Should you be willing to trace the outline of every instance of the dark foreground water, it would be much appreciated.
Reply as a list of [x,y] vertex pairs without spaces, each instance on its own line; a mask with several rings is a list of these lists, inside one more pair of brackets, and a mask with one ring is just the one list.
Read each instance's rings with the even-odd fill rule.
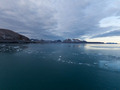
[[120,90],[120,45],[118,44],[114,45],[106,44],[53,44],[15,44],[17,45],[11,44],[0,44],[0,90]]

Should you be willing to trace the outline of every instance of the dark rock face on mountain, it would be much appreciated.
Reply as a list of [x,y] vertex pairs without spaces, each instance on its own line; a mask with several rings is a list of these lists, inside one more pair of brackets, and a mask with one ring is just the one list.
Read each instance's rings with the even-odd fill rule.
[[31,40],[27,37],[17,33],[10,30],[4,29],[0,29],[0,43],[5,43],[3,42],[8,43],[20,43],[29,42]]

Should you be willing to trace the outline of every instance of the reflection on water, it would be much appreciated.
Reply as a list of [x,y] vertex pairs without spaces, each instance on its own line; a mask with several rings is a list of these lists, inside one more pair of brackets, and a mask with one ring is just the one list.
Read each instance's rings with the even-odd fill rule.
[[[120,45],[118,44],[97,44],[91,45],[93,44],[89,44],[85,46],[85,49],[89,51],[90,49],[90,51],[95,51],[97,56],[98,57],[98,63],[98,67],[104,69],[114,71],[120,71]],[[102,58],[99,57],[98,56],[104,57]],[[90,52],[92,53],[94,52]]]
[[1,44],[0,47],[0,90],[120,90],[120,85],[119,87],[120,79],[120,55],[119,44],[115,45],[103,44]]
[[[64,56],[64,54],[62,58],[62,56],[59,56],[58,61],[64,63],[73,64],[92,67],[96,67],[112,71],[120,71],[120,45],[118,44],[73,44],[75,45],[71,44],[67,46],[71,49],[76,49],[74,50],[78,49],[79,51],[80,52],[74,51],[76,52],[72,51],[71,53],[72,55],[70,56],[73,56],[73,59],[69,60],[71,59],[68,60],[67,58],[63,58]],[[89,60],[91,61],[86,61]]]
[[120,61],[119,60],[115,61],[117,60],[113,61],[101,61],[103,60],[99,61],[99,66],[100,68],[109,70],[114,71],[120,71]]
[[120,50],[120,45],[118,44],[86,44],[86,47],[84,48],[89,49],[98,49],[105,50],[105,49],[109,50],[113,49],[114,50]]
[[118,44],[42,44],[30,44],[26,45],[22,44],[0,44],[0,53],[13,53],[22,52],[18,54],[21,54],[22,56],[26,55],[35,56],[33,55],[38,55],[40,59],[55,61],[63,63],[78,65],[85,66],[93,67],[97,67],[108,70],[115,71],[120,71],[120,45]]
[[108,44],[47,44],[42,45],[40,44],[32,44],[28,45],[20,44],[1,44],[0,47],[0,53],[14,53],[21,52],[24,56],[24,54],[35,55],[39,55],[40,57],[40,58],[48,60],[54,60],[63,63],[71,64],[82,65],[94,67],[98,67],[104,69],[115,71],[120,71],[120,53],[119,48],[120,50],[120,45],[118,44],[112,44],[114,45]]

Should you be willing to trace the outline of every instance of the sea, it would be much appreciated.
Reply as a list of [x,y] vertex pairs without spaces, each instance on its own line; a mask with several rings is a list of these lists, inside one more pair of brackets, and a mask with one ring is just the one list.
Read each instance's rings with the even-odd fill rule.
[[0,44],[0,90],[120,90],[120,44],[80,44],[58,43],[47,43],[45,44]]

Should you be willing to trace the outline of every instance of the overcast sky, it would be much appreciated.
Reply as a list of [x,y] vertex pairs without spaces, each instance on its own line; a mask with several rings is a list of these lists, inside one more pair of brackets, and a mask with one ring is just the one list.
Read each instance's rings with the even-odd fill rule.
[[27,36],[31,38],[44,39],[55,39],[74,38],[78,38],[84,40],[91,41],[120,42],[120,0],[0,0],[0,28],[4,28],[13,30],[17,32]]

